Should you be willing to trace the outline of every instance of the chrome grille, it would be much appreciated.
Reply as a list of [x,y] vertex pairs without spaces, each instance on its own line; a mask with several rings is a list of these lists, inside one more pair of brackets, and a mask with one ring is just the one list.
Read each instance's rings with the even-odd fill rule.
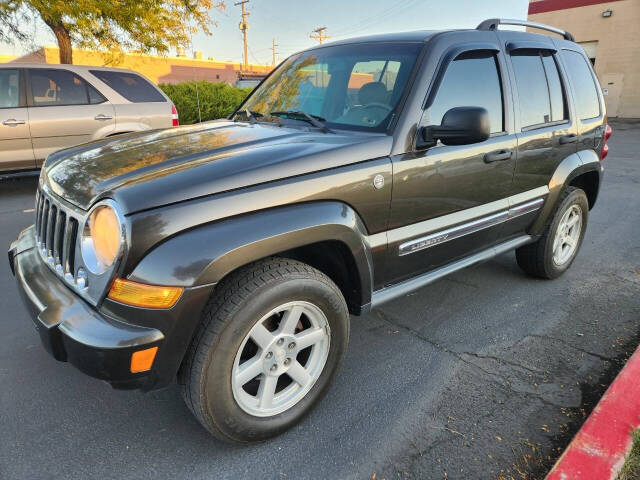
[[64,206],[41,188],[39,188],[36,195],[36,207],[35,211],[36,229],[36,237],[38,248],[44,260],[59,274],[65,277],[68,282],[72,283],[75,272],[75,261],[76,243],[78,239],[78,228],[79,222],[78,217],[72,209]]

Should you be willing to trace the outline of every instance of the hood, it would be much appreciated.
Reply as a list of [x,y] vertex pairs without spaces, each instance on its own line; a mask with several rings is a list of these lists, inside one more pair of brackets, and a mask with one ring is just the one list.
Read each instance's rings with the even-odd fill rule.
[[45,163],[43,177],[52,191],[72,204],[85,210],[102,198],[112,198],[118,202],[125,214],[204,196],[381,157],[390,154],[392,140],[391,136],[365,134],[357,132],[326,134],[306,129],[280,127],[266,124],[249,124],[224,121],[216,121],[203,124],[135,134],[91,143],[58,152],[50,156]]

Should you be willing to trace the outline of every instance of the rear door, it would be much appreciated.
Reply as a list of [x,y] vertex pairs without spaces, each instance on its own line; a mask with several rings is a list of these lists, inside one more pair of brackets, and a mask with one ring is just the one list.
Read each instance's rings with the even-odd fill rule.
[[107,136],[115,130],[115,114],[113,106],[91,85],[77,74],[65,69],[31,68],[27,70],[27,98],[33,147],[36,161],[39,167],[48,155],[56,151]]
[[1,68],[0,73],[0,171],[5,171],[34,168],[35,164],[29,128],[29,114],[25,99],[24,84],[21,77],[22,73],[21,69],[15,68]]
[[527,229],[537,215],[543,199],[548,192],[548,185],[555,170],[564,159],[575,152],[578,140],[576,123],[571,114],[566,78],[563,74],[557,51],[551,39],[543,37],[533,41],[531,37],[513,32],[497,32],[504,39],[512,79],[518,147],[517,161],[514,176],[512,195],[531,203],[532,207],[529,213],[520,215],[505,223],[501,236],[519,235]]
[[507,198],[511,189],[515,160],[516,139],[511,124],[511,107],[503,55],[498,44],[458,45],[453,35],[451,43],[443,54],[420,121],[421,126],[440,125],[443,116],[450,108],[470,106],[486,108],[489,113],[491,136],[487,141],[470,145],[448,146],[440,143],[426,150],[410,152],[393,157],[394,179],[390,229],[388,233],[389,250],[388,272],[391,282],[396,282],[484,249],[496,242],[502,218],[509,206]]
[[119,132],[161,128],[167,128],[172,126],[172,105],[160,90],[145,78],[133,72],[114,70],[97,70],[90,70],[90,73],[126,100],[115,104],[117,128]]

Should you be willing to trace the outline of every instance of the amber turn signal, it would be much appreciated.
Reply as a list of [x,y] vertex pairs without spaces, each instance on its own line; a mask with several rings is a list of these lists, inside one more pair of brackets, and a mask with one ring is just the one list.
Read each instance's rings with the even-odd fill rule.
[[131,357],[131,365],[130,367],[131,373],[136,373],[150,370],[153,364],[158,348],[157,346],[134,352]]
[[121,303],[134,306],[148,308],[164,309],[171,308],[178,300],[183,290],[182,287],[148,285],[135,282],[120,278],[116,278],[112,284],[108,294],[108,298]]

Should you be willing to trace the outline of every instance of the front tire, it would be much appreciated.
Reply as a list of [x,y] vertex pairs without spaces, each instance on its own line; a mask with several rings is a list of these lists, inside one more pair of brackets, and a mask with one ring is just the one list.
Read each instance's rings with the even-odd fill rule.
[[558,203],[558,207],[542,235],[536,242],[522,246],[516,250],[516,257],[518,265],[527,273],[540,278],[551,279],[559,277],[571,266],[578,252],[585,234],[588,218],[588,202],[585,192],[579,188],[569,187],[564,192]]
[[179,377],[186,403],[203,426],[219,439],[244,443],[259,441],[278,435],[295,424],[308,413],[327,391],[341,363],[348,343],[349,321],[346,303],[338,287],[324,274],[306,264],[288,259],[272,257],[242,268],[221,282],[203,312],[201,322],[181,367]]

